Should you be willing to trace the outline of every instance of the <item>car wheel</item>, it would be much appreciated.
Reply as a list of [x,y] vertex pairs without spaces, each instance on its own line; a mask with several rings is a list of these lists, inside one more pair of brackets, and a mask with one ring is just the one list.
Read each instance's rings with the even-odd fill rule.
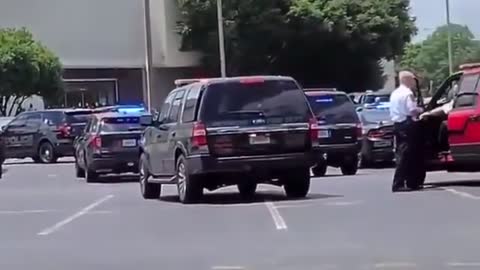
[[188,163],[183,155],[178,158],[177,162],[176,171],[176,175],[177,185],[180,202],[184,203],[184,204],[196,202],[200,200],[203,194],[203,188],[200,182],[200,178],[197,176],[193,176],[188,173]]
[[53,145],[49,142],[44,142],[42,143],[41,143],[38,149],[38,156],[41,163],[55,163],[57,160]]
[[139,161],[139,180],[142,197],[145,199],[157,199],[160,197],[161,193],[161,184],[151,183],[148,182],[149,177],[150,179],[150,174],[146,165],[145,159],[146,160],[145,154],[142,154]]
[[310,185],[310,169],[303,169],[294,170],[287,176],[280,180],[284,183],[284,189],[288,197],[293,198],[302,198],[306,197],[309,191]]
[[243,182],[239,184],[238,183],[237,187],[242,198],[247,199],[252,199],[255,195],[257,187],[257,183],[253,182]]
[[95,171],[91,170],[86,162],[84,163],[86,167],[85,170],[85,178],[87,183],[91,183],[97,181],[98,177],[98,175]]
[[343,163],[340,168],[343,175],[354,175],[357,173],[358,169],[358,161],[356,158],[354,161],[346,162],[348,163]]
[[85,170],[79,166],[78,162],[79,161],[75,160],[75,165],[76,177],[79,178],[84,178],[85,176]]
[[34,162],[35,163],[42,163],[42,162],[39,156],[36,156],[32,157],[32,159]]
[[312,167],[312,172],[314,176],[318,177],[322,177],[326,175],[327,169],[327,164],[325,163],[319,163]]

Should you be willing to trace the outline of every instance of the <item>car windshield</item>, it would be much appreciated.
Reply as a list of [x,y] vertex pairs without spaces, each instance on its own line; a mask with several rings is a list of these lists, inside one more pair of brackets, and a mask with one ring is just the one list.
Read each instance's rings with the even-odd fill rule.
[[378,102],[389,102],[390,100],[390,95],[366,95],[364,103],[367,104],[372,104]]
[[139,130],[143,129],[140,123],[140,117],[112,117],[110,118],[104,118],[102,121],[101,127],[101,131],[106,132],[122,132]]
[[91,117],[91,113],[90,113],[84,112],[86,113],[70,113],[66,115],[66,120],[68,123],[75,124],[83,124],[88,122],[88,121]]
[[389,111],[387,110],[367,110],[360,113],[360,119],[363,125],[364,124],[377,124],[381,122],[389,122],[391,121]]
[[248,125],[262,123],[272,124],[279,123],[285,123],[306,122],[310,112],[303,93],[298,87],[294,81],[288,80],[269,80],[250,83],[233,82],[210,85],[204,98],[202,119],[209,125],[213,126],[218,125]]
[[328,124],[356,123],[358,122],[358,119],[353,102],[346,95],[340,94],[326,94],[322,95],[307,95],[307,98],[314,113],[318,120]]

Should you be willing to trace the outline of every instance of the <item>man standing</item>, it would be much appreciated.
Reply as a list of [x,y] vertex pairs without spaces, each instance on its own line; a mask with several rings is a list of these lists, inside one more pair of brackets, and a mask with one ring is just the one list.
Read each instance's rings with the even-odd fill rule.
[[400,86],[392,92],[390,99],[390,114],[391,118],[394,123],[394,129],[396,145],[396,168],[393,179],[392,192],[406,191],[420,188],[414,183],[418,183],[418,179],[413,179],[418,177],[415,161],[423,157],[417,157],[415,151],[415,147],[418,143],[418,127],[416,122],[423,109],[417,106],[413,90],[417,87],[416,78],[412,72],[406,71],[400,71],[399,76]]

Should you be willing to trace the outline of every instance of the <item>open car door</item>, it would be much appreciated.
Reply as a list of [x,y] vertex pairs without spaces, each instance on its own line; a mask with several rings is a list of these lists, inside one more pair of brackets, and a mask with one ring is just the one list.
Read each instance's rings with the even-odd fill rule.
[[454,167],[458,168],[463,171],[480,170],[473,168],[480,166],[480,115],[478,85],[480,74],[478,69],[473,72],[466,72],[460,81],[459,89],[459,93],[456,97],[454,103],[453,108],[448,117],[448,125],[450,150],[453,161]]

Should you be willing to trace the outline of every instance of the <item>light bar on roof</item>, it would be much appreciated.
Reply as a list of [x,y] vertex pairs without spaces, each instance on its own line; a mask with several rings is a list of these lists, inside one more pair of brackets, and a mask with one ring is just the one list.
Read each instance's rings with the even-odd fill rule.
[[205,81],[207,80],[205,79],[178,79],[174,81],[174,82],[177,87],[179,87],[187,85],[194,83]]

